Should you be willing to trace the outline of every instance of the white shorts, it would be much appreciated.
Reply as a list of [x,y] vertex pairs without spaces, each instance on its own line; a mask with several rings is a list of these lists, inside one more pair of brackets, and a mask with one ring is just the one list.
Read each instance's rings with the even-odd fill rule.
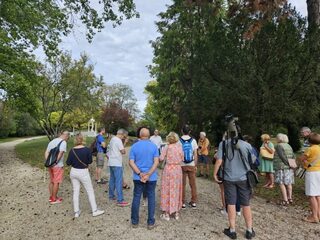
[[307,171],[305,177],[305,194],[308,196],[320,196],[320,171],[316,171],[310,172]]

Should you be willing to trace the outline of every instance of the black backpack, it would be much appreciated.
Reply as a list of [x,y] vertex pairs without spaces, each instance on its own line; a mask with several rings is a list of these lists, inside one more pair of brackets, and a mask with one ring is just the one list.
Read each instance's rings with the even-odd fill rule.
[[95,137],[95,140],[91,143],[90,148],[90,150],[93,156],[97,156],[98,151],[97,148],[97,137]]
[[61,143],[65,140],[62,140],[56,147],[51,149],[47,158],[44,165],[46,166],[44,167],[51,167],[57,164],[58,160],[58,156],[60,151],[60,147]]

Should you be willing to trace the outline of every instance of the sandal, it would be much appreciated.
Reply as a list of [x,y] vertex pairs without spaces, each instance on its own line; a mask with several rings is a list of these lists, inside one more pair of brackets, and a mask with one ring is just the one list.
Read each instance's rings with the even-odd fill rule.
[[130,185],[129,187],[127,183],[126,185],[123,186],[123,189],[130,189]]
[[317,219],[313,219],[309,217],[311,216],[304,218],[303,217],[303,221],[311,223],[319,223],[319,220]]
[[293,200],[292,199],[288,199],[289,204],[293,204]]
[[284,200],[282,200],[279,205],[284,206],[288,206],[289,204],[289,202]]

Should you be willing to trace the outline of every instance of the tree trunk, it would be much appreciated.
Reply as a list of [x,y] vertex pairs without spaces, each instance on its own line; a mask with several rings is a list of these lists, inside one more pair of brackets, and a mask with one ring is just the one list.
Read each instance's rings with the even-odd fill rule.
[[312,30],[319,27],[320,25],[320,0],[307,0],[308,19],[309,27]]

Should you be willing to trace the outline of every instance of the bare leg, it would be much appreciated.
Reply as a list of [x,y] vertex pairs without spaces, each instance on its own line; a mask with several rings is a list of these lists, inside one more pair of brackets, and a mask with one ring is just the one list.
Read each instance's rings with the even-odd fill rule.
[[319,210],[318,203],[318,199],[316,199],[320,197],[310,196],[312,197],[309,197],[312,214],[308,217],[311,218],[313,219],[311,220],[319,220],[318,215]]
[[199,164],[200,168],[200,174],[203,175],[204,175],[204,168],[203,164]]
[[235,205],[228,205],[228,215],[229,225],[230,229],[236,230],[235,229],[236,213],[236,210]]
[[101,178],[101,168],[98,168],[97,166],[96,171],[96,181],[100,180]]
[[223,184],[219,184],[221,197],[222,204],[222,208],[225,209],[226,208],[225,203],[225,201],[224,188]]
[[209,178],[210,170],[210,165],[208,164],[206,164],[206,173]]
[[266,175],[265,174],[266,184],[262,187],[268,187],[269,186],[271,182],[270,181],[269,173],[265,173]]
[[281,191],[283,200],[286,202],[288,202],[287,190],[285,185],[284,184],[280,184],[279,186]]
[[292,185],[290,184],[288,185],[286,185],[287,193],[288,201],[290,199],[292,202]]
[[249,206],[242,206],[244,219],[245,219],[247,229],[252,229],[252,216],[251,207]]
[[53,194],[53,184],[51,181],[49,184],[49,192],[51,198]]
[[55,199],[57,198],[57,194],[59,189],[59,183],[53,183],[52,192],[52,198]]
[[320,221],[320,196],[317,196],[316,199],[317,199],[318,207],[318,218]]
[[269,185],[270,187],[274,187],[274,174],[273,173],[269,173],[270,184]]

